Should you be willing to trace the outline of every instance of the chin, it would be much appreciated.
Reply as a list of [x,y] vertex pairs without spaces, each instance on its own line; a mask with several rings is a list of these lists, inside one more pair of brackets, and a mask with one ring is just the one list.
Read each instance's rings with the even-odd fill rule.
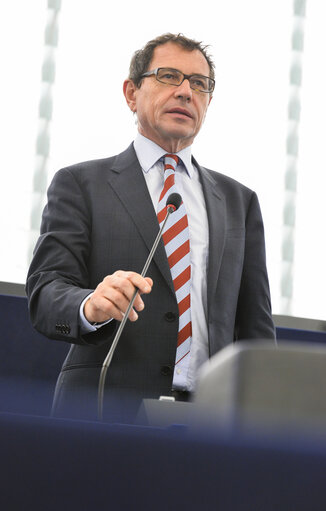
[[167,138],[184,139],[189,139],[194,138],[195,135],[193,131],[188,129],[183,129],[179,126],[175,127],[171,127],[168,129],[164,130],[164,136],[169,137]]

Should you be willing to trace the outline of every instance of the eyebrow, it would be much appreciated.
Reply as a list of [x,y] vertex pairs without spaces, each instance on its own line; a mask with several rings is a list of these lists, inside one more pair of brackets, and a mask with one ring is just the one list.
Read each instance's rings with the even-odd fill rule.
[[180,69],[169,66],[158,66],[155,68],[153,69],[159,69],[157,68],[163,69],[169,69],[171,70],[180,72],[185,75],[190,76],[195,75],[210,78],[209,74],[207,75],[203,74],[199,72],[196,72],[186,73]]

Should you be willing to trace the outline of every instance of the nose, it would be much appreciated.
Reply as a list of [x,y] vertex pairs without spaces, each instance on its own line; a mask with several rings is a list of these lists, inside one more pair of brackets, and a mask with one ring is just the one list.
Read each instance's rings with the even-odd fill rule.
[[180,85],[176,87],[175,94],[176,97],[181,98],[187,101],[190,101],[192,97],[193,91],[190,86],[189,80],[188,79],[184,79],[184,80]]

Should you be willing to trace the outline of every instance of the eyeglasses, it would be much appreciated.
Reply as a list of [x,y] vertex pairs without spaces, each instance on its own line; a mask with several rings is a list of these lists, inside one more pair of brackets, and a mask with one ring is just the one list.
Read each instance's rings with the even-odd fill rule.
[[215,80],[209,77],[198,74],[187,75],[178,70],[171,68],[156,68],[141,75],[141,78],[150,76],[154,75],[157,81],[166,84],[176,86],[180,86],[186,78],[187,80],[188,78],[190,87],[197,92],[212,93],[214,89],[215,85]]

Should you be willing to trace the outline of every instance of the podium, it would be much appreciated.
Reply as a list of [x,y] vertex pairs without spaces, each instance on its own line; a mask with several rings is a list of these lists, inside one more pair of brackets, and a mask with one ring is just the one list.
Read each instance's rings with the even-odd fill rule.
[[313,432],[324,436],[326,429],[326,347],[319,344],[282,343],[278,346],[262,341],[260,342],[242,342],[230,345],[210,359],[203,367],[200,375],[198,388],[192,403],[180,403],[160,402],[153,400],[144,400],[142,411],[143,424],[163,427],[169,424],[183,424],[191,428],[213,431],[218,428],[242,430],[271,430],[290,431],[294,433]]

